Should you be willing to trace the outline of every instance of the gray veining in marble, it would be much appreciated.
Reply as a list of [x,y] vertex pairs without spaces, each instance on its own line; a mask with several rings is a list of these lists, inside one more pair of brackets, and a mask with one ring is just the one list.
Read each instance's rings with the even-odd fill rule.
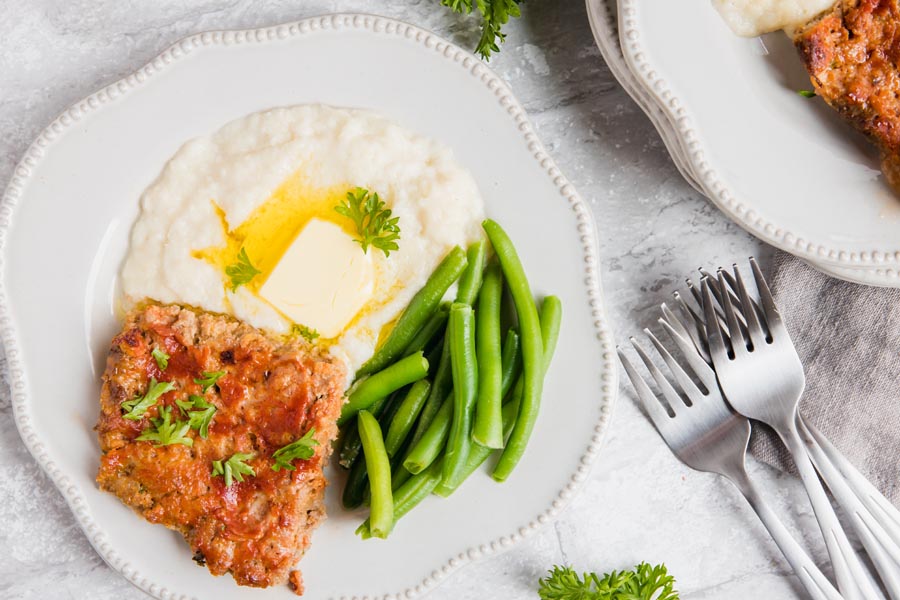
[[[656,307],[692,268],[768,253],[682,181],[650,123],[612,78],[594,44],[581,1],[529,0],[522,19],[510,25],[508,41],[492,65],[510,84],[562,169],[591,204],[600,232],[607,305],[618,340],[635,333],[655,318]],[[624,385],[604,449],[583,491],[558,521],[507,553],[462,569],[435,591],[431,598],[535,598],[536,580],[554,563],[567,562],[579,569],[613,570],[643,561],[668,563],[684,599],[765,598],[776,600],[800,597],[788,568],[745,503],[727,483],[710,475],[694,473],[676,461],[635,405]],[[374,12],[402,19],[433,30],[467,47],[478,37],[473,22],[463,22],[431,0],[386,3],[369,0],[0,0],[0,182],[5,182],[29,143],[53,117],[73,102],[133,71],[179,38],[202,30],[257,27],[335,11]],[[101,561],[86,542],[61,497],[21,444],[13,423],[4,369],[0,369],[0,578],[0,597],[10,600],[84,598],[102,600],[147,598]],[[763,466],[751,468],[793,531],[803,531],[819,562],[825,556],[801,488],[796,482]]]

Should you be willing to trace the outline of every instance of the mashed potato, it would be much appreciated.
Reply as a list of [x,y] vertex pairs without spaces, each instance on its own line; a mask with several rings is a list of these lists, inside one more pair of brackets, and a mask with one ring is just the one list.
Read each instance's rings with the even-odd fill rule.
[[[257,292],[292,241],[311,219],[325,219],[352,232],[352,225],[332,208],[358,185],[379,194],[399,219],[401,233],[398,250],[386,257],[382,251],[369,248],[375,274],[374,293],[342,333],[324,342],[354,370],[373,353],[379,335],[398,315],[452,246],[465,245],[482,236],[483,203],[475,182],[444,145],[407,130],[372,112],[309,105],[264,111],[233,121],[211,136],[190,140],[179,150],[140,199],[141,212],[131,234],[130,247],[120,274],[126,310],[145,299],[184,304],[232,315],[275,333],[289,333],[294,323]],[[259,273],[252,284],[232,289],[223,267],[244,246]],[[316,281],[304,281],[302,285],[315,286]],[[325,248],[320,260],[328,260]]]
[[713,0],[713,4],[730,28],[739,36],[752,37],[765,33],[801,25],[834,5],[836,0]]

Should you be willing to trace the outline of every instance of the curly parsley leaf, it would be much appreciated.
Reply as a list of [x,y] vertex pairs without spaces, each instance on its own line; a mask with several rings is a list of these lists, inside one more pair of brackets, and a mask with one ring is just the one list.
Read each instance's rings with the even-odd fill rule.
[[313,457],[315,453],[314,447],[319,443],[314,439],[315,429],[311,428],[306,434],[297,440],[277,450],[272,456],[276,463],[271,466],[274,471],[278,471],[282,469],[291,470],[295,470],[295,466],[291,462],[296,459],[307,460]]
[[216,406],[206,401],[206,399],[198,395],[190,395],[188,400],[176,400],[175,403],[181,410],[183,415],[187,417],[190,428],[198,431],[201,438],[208,439],[208,429],[212,419],[217,410]]
[[539,581],[539,597],[543,600],[678,600],[678,593],[673,589],[675,581],[668,573],[664,565],[652,566],[642,562],[631,571],[613,572],[600,576],[596,573],[585,573],[582,577],[570,567],[555,566],[549,573],[547,577]]
[[257,275],[261,273],[251,262],[245,248],[241,247],[237,257],[237,262],[227,266],[225,270],[226,275],[230,278],[232,288],[232,292],[236,292],[237,288],[248,283]]
[[521,14],[519,6],[520,0],[442,0],[442,4],[458,14],[468,15],[477,10],[481,17],[481,36],[475,50],[484,60],[489,60],[493,52],[499,52],[499,45],[506,39],[506,34],[502,32],[502,28],[511,18],[518,18]]
[[162,350],[158,348],[154,348],[151,353],[159,369],[162,371],[166,370],[170,356]]
[[234,480],[240,482],[244,482],[244,475],[256,476],[254,469],[245,462],[251,460],[255,457],[255,453],[236,453],[224,461],[219,460],[213,461],[213,465],[212,476],[224,476],[225,487],[230,487]]
[[398,250],[400,246],[395,242],[400,239],[399,217],[391,218],[392,212],[379,197],[377,193],[371,193],[366,189],[358,187],[348,193],[345,202],[333,208],[336,212],[354,221],[359,238],[355,239],[366,253],[370,245],[383,251],[385,256],[389,256],[390,252]]
[[147,392],[142,396],[129,400],[124,401],[120,405],[125,412],[123,418],[136,421],[142,419],[148,409],[155,405],[163,394],[164,394],[176,388],[171,382],[157,382],[156,378],[151,378]]
[[145,429],[137,439],[143,441],[152,441],[156,447],[174,444],[181,444],[191,447],[193,444],[193,440],[186,436],[190,429],[190,424],[186,421],[178,420],[172,421],[172,407],[161,407],[159,410],[159,417],[151,419],[152,427]]
[[797,90],[799,91],[797,93],[801,96],[805,98],[813,98],[817,96],[816,92],[811,90]]
[[219,379],[226,374],[226,371],[209,372],[202,372],[203,378],[194,378],[193,381],[202,387],[203,393],[206,393],[209,388],[216,384]]
[[311,343],[315,341],[320,335],[317,330],[313,329],[301,324],[293,323],[291,329],[292,335],[298,335],[304,338]]

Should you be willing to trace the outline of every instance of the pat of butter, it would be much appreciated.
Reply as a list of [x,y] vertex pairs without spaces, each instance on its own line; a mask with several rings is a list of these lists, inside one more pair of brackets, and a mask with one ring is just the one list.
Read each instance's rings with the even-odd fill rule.
[[369,253],[364,253],[359,245],[336,224],[313,218],[302,230],[282,257],[259,291],[260,295],[293,321],[316,330],[324,338],[337,337],[371,297],[374,289],[375,269]]

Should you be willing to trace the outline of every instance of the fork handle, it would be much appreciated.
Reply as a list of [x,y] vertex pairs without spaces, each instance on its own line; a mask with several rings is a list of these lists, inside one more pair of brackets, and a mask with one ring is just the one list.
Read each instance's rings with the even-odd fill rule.
[[835,499],[845,512],[872,561],[884,586],[892,600],[900,600],[900,547],[891,536],[889,531],[879,522],[834,464],[829,459],[824,450],[808,430],[801,417],[798,421],[800,431],[806,439],[808,451],[814,465]]
[[737,472],[729,474],[729,478],[745,497],[764,525],[803,585],[813,600],[843,600],[843,598],[790,533],[776,514],[764,500],[748,476],[744,469]]
[[792,422],[776,430],[791,454],[811,502],[817,520],[821,529],[832,562],[839,591],[848,600],[876,600],[884,598],[875,588],[870,576],[849,541],[827,496],[796,427],[796,423]]
[[[855,467],[820,431],[801,416],[800,421],[805,431],[809,433],[811,441],[815,443],[828,460],[838,469],[845,479],[847,484],[868,509],[881,526],[886,530],[895,544],[900,545],[900,511],[861,473]],[[900,559],[896,559],[900,565]]]

